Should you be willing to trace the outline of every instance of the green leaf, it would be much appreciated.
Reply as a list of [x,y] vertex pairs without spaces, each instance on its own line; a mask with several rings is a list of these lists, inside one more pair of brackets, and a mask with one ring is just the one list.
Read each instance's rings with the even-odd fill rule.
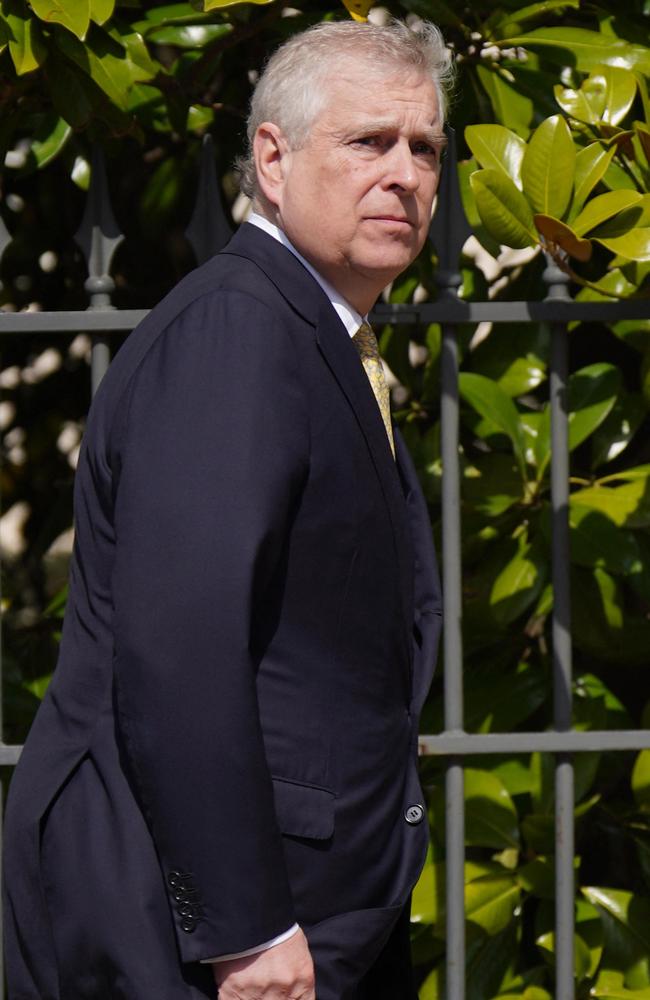
[[522,541],[513,557],[499,573],[494,581],[489,598],[492,612],[497,622],[503,626],[509,624],[521,615],[538,596],[545,581],[548,567],[543,553],[537,544]]
[[134,84],[151,78],[157,70],[156,64],[151,61],[141,36],[134,32],[129,32],[123,35],[112,28],[110,32],[92,25],[85,45],[68,33],[61,34],[57,41],[62,52],[93,80],[118,108],[126,110],[129,104],[129,93]]
[[572,226],[575,232],[582,236],[623,210],[642,200],[642,195],[638,192],[630,190],[617,190],[604,193],[590,200],[574,220]]
[[570,223],[577,216],[583,207],[586,200],[604,175],[615,154],[616,149],[613,145],[608,148],[595,141],[577,152],[575,164],[574,191],[569,218]]
[[629,393],[617,400],[612,410],[606,419],[594,434],[592,442],[592,459],[595,467],[612,461],[620,455],[629,444],[645,417],[647,411],[644,401],[640,393]]
[[49,115],[40,128],[35,133],[31,148],[31,153],[35,159],[38,168],[44,167],[60,153],[72,135],[72,128],[64,119],[57,116]]
[[17,3],[10,3],[4,0],[2,9],[9,35],[8,47],[17,75],[21,76],[33,71],[43,64],[48,54],[39,23],[35,18],[22,16],[17,12],[22,10],[22,6]]
[[520,890],[514,873],[489,875],[471,882],[465,886],[465,911],[467,920],[481,928],[490,936],[494,936],[504,930],[513,919],[515,911],[520,902]]
[[634,536],[631,532],[624,532],[600,512],[573,502],[574,493],[570,507],[569,518],[571,530],[571,558],[575,564],[590,567],[599,567],[615,574],[627,575],[641,572],[641,559],[639,549]]
[[495,169],[504,172],[521,190],[521,164],[526,148],[526,144],[519,136],[509,129],[497,124],[468,125],[465,130],[465,138],[470,149],[482,167]]
[[529,392],[546,380],[546,359],[548,355],[548,330],[541,324],[508,324],[508,327],[496,325],[489,334],[471,353],[472,369],[495,381],[508,396],[517,397]]
[[588,72],[602,65],[626,66],[634,67],[646,75],[650,74],[650,47],[634,44],[624,39],[614,39],[595,31],[577,27],[543,27],[525,34],[497,41],[499,46],[505,48],[517,47],[550,49],[553,57],[553,50],[560,50],[556,60],[564,66],[567,52],[573,55],[577,69]]
[[621,379],[618,369],[608,363],[595,363],[580,370],[572,375],[569,380],[569,449],[573,450],[591,435],[598,426],[603,422],[614,406],[620,389]]
[[594,110],[586,92],[583,88],[577,90],[557,84],[554,88],[554,95],[557,102],[563,111],[570,117],[579,122],[590,124],[595,124],[598,120],[598,116]]
[[490,771],[467,768],[465,774],[466,842],[471,845],[490,847],[500,849],[519,846],[519,834],[517,814],[511,798],[503,783]]
[[514,248],[522,248],[536,245],[538,241],[530,205],[524,196],[504,173],[490,168],[477,171],[470,176],[470,184],[481,220],[492,237],[498,242]]
[[202,10],[206,11],[218,10],[242,4],[247,4],[251,3],[257,5],[263,5],[275,2],[275,0],[203,0]]
[[589,902],[598,908],[602,916],[605,936],[605,952],[608,957],[608,966],[623,971],[625,987],[633,989],[641,989],[650,986],[650,900],[623,890],[599,887],[583,887],[582,892]]
[[578,9],[580,0],[544,0],[528,5],[516,10],[515,14],[508,14],[504,20],[500,22],[499,27],[502,33],[513,30],[529,21],[542,17],[546,17],[549,13],[557,12],[567,9]]
[[234,29],[230,23],[218,24],[200,23],[198,24],[174,25],[164,25],[154,30],[149,30],[146,36],[149,41],[157,45],[170,45],[185,49],[199,49],[204,47],[217,39],[230,33]]
[[23,687],[41,701],[42,701],[46,693],[52,678],[52,674],[49,674],[30,681],[23,682]]
[[30,0],[30,5],[36,15],[45,22],[60,24],[79,39],[84,39],[90,23],[90,0]]
[[90,17],[92,21],[99,25],[105,24],[112,16],[115,6],[115,0],[90,0]]
[[617,525],[632,528],[646,527],[650,525],[650,480],[646,476],[617,487],[611,487],[597,483],[593,486],[577,491],[571,495],[571,502],[603,513]]
[[415,923],[442,926],[444,917],[445,883],[445,864],[441,862],[427,862],[413,891],[411,909],[411,922]]
[[631,786],[637,806],[641,809],[646,811],[650,811],[650,750],[646,749],[641,751],[638,755],[633,768],[631,780]]
[[523,138],[528,135],[535,115],[535,109],[532,98],[521,89],[513,79],[513,74],[503,66],[486,60],[476,67],[476,74],[492,106],[494,116],[499,123],[515,132]]
[[630,70],[618,65],[603,65],[592,72],[591,76],[603,82],[605,95],[605,106],[602,115],[602,120],[612,125],[616,125],[623,120],[631,108],[635,98],[637,89],[636,78]]
[[535,212],[561,218],[568,207],[573,189],[576,152],[568,125],[563,117],[557,115],[545,120],[535,131],[529,142],[522,162],[521,173],[524,192],[532,205]]
[[525,444],[523,432],[518,412],[512,400],[502,389],[489,379],[477,374],[461,371],[459,378],[459,390],[462,397],[483,417],[491,421],[499,430],[510,438],[523,479],[525,477]]
[[[591,962],[591,958],[589,950],[586,944],[578,934],[574,934],[574,965],[575,975],[578,981],[583,980],[589,973]],[[555,933],[551,931],[539,936],[535,941],[543,956],[551,965],[555,965]]]
[[628,260],[643,261],[650,261],[650,227],[630,230],[626,235],[612,238],[604,238],[593,235],[595,239],[613,253]]

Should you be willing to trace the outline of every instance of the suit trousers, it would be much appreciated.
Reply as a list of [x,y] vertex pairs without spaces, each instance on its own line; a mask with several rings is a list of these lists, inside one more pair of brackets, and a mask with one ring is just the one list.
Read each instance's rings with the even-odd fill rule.
[[410,947],[410,899],[379,956],[354,993],[349,1000],[418,1000],[418,993],[414,983]]

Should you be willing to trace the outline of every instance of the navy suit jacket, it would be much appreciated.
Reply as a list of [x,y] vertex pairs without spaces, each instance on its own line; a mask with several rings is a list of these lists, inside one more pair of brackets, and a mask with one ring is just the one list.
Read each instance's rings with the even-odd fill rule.
[[76,479],[75,542],[69,599],[58,666],[13,780],[7,816],[5,865],[7,966],[11,1000],[184,1000],[215,995],[210,971],[199,960],[246,949],[283,932],[296,920],[305,928],[316,964],[318,1000],[342,1000],[371,964],[388,936],[422,867],[427,843],[426,821],[413,825],[404,820],[407,806],[423,801],[416,770],[417,719],[431,679],[440,623],[440,596],[427,511],[400,434],[395,463],[374,396],[354,346],[323,292],[294,256],[260,229],[244,225],[223,252],[185,278],[121,347],[93,402]]

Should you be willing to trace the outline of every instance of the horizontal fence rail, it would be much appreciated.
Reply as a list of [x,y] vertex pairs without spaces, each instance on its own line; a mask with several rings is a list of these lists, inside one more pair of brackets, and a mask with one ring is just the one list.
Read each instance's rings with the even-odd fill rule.
[[[576,322],[609,322],[650,317],[648,300],[593,302],[571,300],[568,291],[568,278],[553,264],[544,273],[548,296],[542,301],[463,301],[458,293],[461,282],[458,266],[462,247],[471,232],[464,215],[455,171],[445,170],[431,232],[432,243],[438,248],[438,300],[415,305],[379,304],[370,316],[375,324],[442,324],[441,383],[441,417],[444,626],[444,732],[419,736],[420,754],[446,758],[446,831],[447,927],[446,1000],[465,1000],[464,827],[464,761],[474,755],[546,753],[555,755],[556,939],[556,1000],[574,1000],[574,861],[573,838],[574,782],[573,755],[597,751],[637,751],[650,747],[650,730],[573,731],[572,727],[572,680],[569,581],[567,355],[568,324]],[[551,464],[554,610],[552,631],[554,702],[554,727],[550,731],[481,734],[464,732],[462,634],[458,358],[458,326],[462,323],[546,323],[551,335],[550,389],[551,393],[552,447]],[[88,333],[93,338],[91,387],[95,390],[109,363],[110,336],[130,332],[147,314],[147,310],[117,310],[110,307],[114,285],[109,273],[112,256],[121,238],[110,209],[103,162],[96,152],[86,212],[77,237],[89,267],[86,288],[91,304],[87,311],[0,313],[0,335],[15,335]],[[224,245],[230,231],[215,180],[213,151],[210,139],[204,143],[197,202],[187,234],[200,263]],[[22,747],[0,744],[0,766],[16,765]],[[450,161],[454,158],[452,134]]]

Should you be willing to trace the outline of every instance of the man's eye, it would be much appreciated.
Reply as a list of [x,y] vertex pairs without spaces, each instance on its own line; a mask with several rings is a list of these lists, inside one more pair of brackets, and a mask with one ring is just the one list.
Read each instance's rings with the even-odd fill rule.
[[436,159],[440,159],[441,148],[435,145],[425,142],[414,143],[412,151],[415,155],[430,156]]
[[370,136],[363,136],[358,138],[353,142],[357,145],[368,147],[375,147],[380,145],[381,141],[379,136],[372,135]]

